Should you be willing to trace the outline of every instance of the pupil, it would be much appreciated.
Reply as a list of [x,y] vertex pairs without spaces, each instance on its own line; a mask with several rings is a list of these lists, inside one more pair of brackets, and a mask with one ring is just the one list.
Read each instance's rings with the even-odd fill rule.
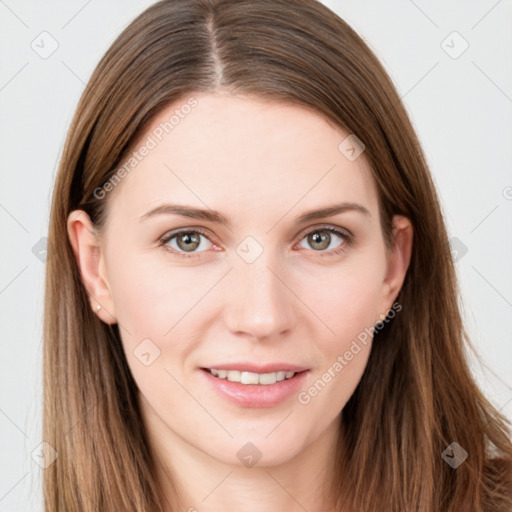
[[[180,247],[188,251],[197,248],[197,247],[199,243],[199,238],[197,235],[189,233],[184,233],[178,239]],[[183,243],[183,248],[182,246]]]
[[311,235],[312,243],[315,244],[320,244],[320,247],[317,247],[317,249],[325,249],[329,244],[328,235],[324,232],[315,232],[315,233]]

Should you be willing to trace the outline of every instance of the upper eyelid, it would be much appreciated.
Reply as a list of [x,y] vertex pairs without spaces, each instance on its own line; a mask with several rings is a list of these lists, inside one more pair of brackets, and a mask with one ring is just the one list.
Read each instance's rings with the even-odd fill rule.
[[355,236],[346,228],[336,226],[329,224],[321,224],[319,225],[311,226],[300,231],[296,236],[300,236],[302,237],[309,233],[324,230],[328,230],[340,232],[344,234],[349,238]]
[[172,230],[159,237],[159,241],[165,240],[169,241],[182,233],[192,233],[196,232],[202,235],[207,238],[213,243],[209,236],[211,236],[208,231],[202,228],[196,227],[192,227],[190,228],[179,228],[176,230]]

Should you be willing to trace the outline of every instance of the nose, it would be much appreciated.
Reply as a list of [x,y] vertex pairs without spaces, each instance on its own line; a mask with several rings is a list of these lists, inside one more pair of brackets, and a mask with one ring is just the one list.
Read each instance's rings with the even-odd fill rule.
[[294,310],[294,294],[288,287],[286,281],[286,274],[275,262],[265,258],[264,253],[254,262],[249,264],[244,261],[238,261],[229,277],[229,283],[225,283],[229,290],[229,298],[224,312],[227,328],[234,334],[238,336],[246,335],[260,341],[266,340],[277,339],[292,330],[296,322],[296,314]]

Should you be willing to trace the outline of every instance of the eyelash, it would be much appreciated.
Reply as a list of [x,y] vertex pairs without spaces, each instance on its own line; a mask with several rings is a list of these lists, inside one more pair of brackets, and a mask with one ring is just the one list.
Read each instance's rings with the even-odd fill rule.
[[[325,251],[318,251],[320,257],[328,257],[340,254],[346,250],[346,246],[350,246],[352,244],[354,236],[350,233],[331,226],[320,226],[308,231],[301,233],[300,242],[307,236],[313,233],[326,231],[337,235],[344,240],[344,243],[337,248],[327,252]],[[174,238],[183,233],[198,233],[202,235],[211,242],[207,232],[200,228],[187,228],[171,232],[165,235],[159,240],[159,244],[163,249],[168,251],[179,258],[188,259],[199,257],[202,251],[189,253],[178,251],[166,245],[169,242]]]

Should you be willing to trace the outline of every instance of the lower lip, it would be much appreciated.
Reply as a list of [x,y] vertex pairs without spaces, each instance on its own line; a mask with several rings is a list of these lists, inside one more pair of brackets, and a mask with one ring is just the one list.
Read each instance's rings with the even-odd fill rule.
[[243,407],[262,408],[276,406],[298,392],[308,372],[307,370],[295,374],[292,378],[267,385],[257,384],[242,384],[238,382],[233,382],[215,377],[207,370],[201,370],[209,383],[216,391],[236,405]]

